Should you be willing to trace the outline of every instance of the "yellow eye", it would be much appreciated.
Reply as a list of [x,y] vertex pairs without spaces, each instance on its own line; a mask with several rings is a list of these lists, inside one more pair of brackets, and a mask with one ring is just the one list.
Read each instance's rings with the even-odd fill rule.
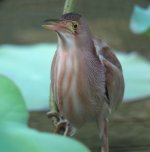
[[73,26],[75,30],[77,28],[77,24],[75,24]]
[[78,24],[77,22],[72,22],[72,26],[74,30],[77,30]]

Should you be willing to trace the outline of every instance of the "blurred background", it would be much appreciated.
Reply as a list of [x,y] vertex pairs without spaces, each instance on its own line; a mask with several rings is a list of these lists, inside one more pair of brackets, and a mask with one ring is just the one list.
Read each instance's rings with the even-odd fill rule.
[[[110,0],[112,1],[106,0],[95,0],[94,2],[89,0],[77,0],[77,4],[76,11],[82,14],[86,17],[93,32],[94,33],[105,40],[111,47],[116,48],[123,51],[137,51],[142,52],[142,55],[149,56],[149,51],[150,45],[148,37],[141,35],[137,35],[133,34],[129,28],[129,24],[131,15],[133,11],[134,5],[139,5],[145,8],[149,6],[149,0]],[[11,0],[0,0],[0,20],[1,18],[0,27],[0,44],[6,43],[21,44],[29,44],[45,42],[56,42],[56,34],[53,32],[48,32],[47,30],[40,28],[44,20],[50,18],[58,18],[62,13],[64,4],[64,0],[33,0],[29,1],[17,0],[9,1]]]
[[[146,0],[97,0],[93,1],[89,0],[77,0],[76,11],[85,16],[93,33],[107,42],[111,48],[116,51],[120,61],[121,61],[125,75],[126,91],[124,102],[117,111],[111,118],[109,127],[110,129],[109,137],[110,141],[110,152],[150,152],[150,36],[142,32],[138,34],[133,32],[131,25],[132,19],[134,20],[135,5],[137,5],[145,10],[149,7],[150,1]],[[45,19],[54,18],[59,18],[63,11],[64,4],[65,0],[32,0],[28,1],[20,0],[0,0],[0,73],[7,76],[18,85],[26,101],[27,107],[30,113],[29,121],[28,123],[30,127],[38,129],[40,131],[52,132],[52,127],[50,122],[46,116],[46,111],[48,111],[48,106],[50,65],[56,48],[57,37],[54,32],[45,30],[41,26]],[[100,142],[94,126],[93,124],[88,124],[74,137],[92,149],[93,152],[98,152],[100,147]],[[145,22],[149,22],[150,18],[150,11],[145,14],[149,14],[149,19]],[[92,131],[92,135],[88,133]]]

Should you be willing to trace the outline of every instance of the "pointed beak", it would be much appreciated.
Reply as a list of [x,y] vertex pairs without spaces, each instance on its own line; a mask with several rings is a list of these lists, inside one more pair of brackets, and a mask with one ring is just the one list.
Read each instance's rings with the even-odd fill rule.
[[62,29],[67,28],[66,25],[65,21],[64,20],[56,19],[48,19],[44,21],[44,25],[41,26],[44,27],[44,28],[53,30],[57,31]]

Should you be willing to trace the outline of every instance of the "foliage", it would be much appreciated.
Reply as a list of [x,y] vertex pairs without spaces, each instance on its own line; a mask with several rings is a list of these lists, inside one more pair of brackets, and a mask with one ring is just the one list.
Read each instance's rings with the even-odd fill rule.
[[150,63],[144,59],[144,58],[137,54],[133,52],[134,53],[126,54],[118,54],[118,57],[121,62],[123,69],[124,76],[125,82],[125,92],[124,99],[127,101],[133,101],[142,98],[150,96],[150,84],[149,86],[150,77],[149,73],[150,69]]
[[49,107],[48,102],[49,93],[50,67],[51,62],[54,55],[54,50],[56,49],[56,45],[52,44],[51,45],[45,44],[39,44],[37,45],[22,46],[8,45],[4,45],[0,46],[0,73],[7,76],[9,78],[15,82],[18,86],[22,93],[26,103],[29,110],[40,110],[45,109]]
[[76,1],[74,0],[66,0],[65,3],[63,13],[64,14],[72,12],[74,12],[75,5]]
[[27,110],[25,104],[24,105],[24,100],[18,88],[12,81],[5,77],[1,75],[0,76],[0,119],[0,151],[5,152],[48,152],[46,151],[55,152],[85,152],[89,152],[89,150],[79,143],[78,142],[68,138],[62,136],[54,135],[46,133],[41,133],[35,130],[28,128],[27,124],[28,116]]
[[138,6],[135,6],[134,9],[133,13],[131,17],[130,27],[133,32],[138,34],[143,33],[150,36],[150,6],[146,9],[142,8]]
[[[26,46],[4,45],[0,46],[0,73],[6,76],[15,82],[21,91],[26,103],[28,109],[34,111],[32,110],[37,110],[48,109],[49,105],[48,106],[49,96],[50,73],[50,68],[51,64],[56,48],[56,44],[40,44],[36,45]],[[149,75],[148,71],[150,70],[150,64],[144,59],[140,56],[134,53],[130,54],[116,54],[121,62],[123,69],[126,87],[125,92],[124,100],[132,100],[145,97],[150,95]]]

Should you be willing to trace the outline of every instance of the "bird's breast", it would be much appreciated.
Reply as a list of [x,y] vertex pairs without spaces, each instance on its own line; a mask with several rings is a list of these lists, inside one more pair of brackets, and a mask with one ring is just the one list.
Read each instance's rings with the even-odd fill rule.
[[66,52],[68,51],[64,52],[58,53],[56,61],[54,65],[55,67],[53,74],[54,81],[53,86],[54,93],[57,99],[57,103],[61,114],[76,126],[81,126],[86,120],[88,116],[88,113],[90,113],[90,107],[88,100],[88,94],[89,94],[86,77],[86,69],[84,63],[82,54],[78,55],[72,52]]

